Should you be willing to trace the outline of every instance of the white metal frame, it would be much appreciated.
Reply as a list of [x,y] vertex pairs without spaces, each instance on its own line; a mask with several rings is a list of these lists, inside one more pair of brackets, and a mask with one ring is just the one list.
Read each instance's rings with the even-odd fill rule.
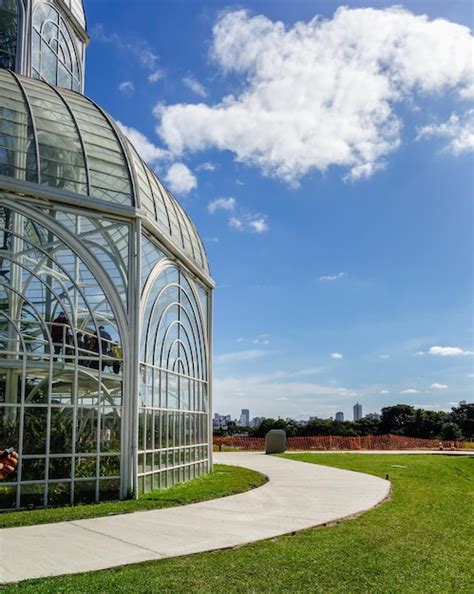
[[[0,191],[0,206],[13,209],[24,217],[34,218],[40,224],[65,241],[70,249],[91,269],[108,297],[123,338],[123,391],[130,396],[123,399],[121,445],[121,481],[120,496],[138,495],[140,481],[155,472],[139,472],[138,461],[139,448],[138,437],[140,374],[140,334],[137,330],[144,313],[145,303],[153,282],[168,267],[177,267],[187,278],[202,325],[207,317],[207,325],[202,330],[206,379],[193,377],[191,381],[206,381],[208,402],[207,409],[194,412],[206,419],[208,436],[206,441],[198,441],[193,445],[179,442],[168,447],[152,449],[155,455],[175,452],[172,463],[160,468],[161,475],[169,478],[150,483],[156,487],[169,485],[171,481],[188,479],[210,470],[212,466],[211,397],[211,379],[210,336],[212,320],[211,286],[206,286],[207,276],[200,271],[199,278],[168,252],[166,258],[166,248],[155,238],[157,252],[165,257],[153,269],[148,278],[147,286],[141,295],[140,246],[143,227],[139,209],[134,210],[135,216],[117,217],[117,221],[130,226],[130,236],[128,262],[134,264],[129,267],[128,286],[128,314],[120,296],[101,264],[93,254],[85,249],[80,237],[75,237],[64,229],[59,222],[45,213],[40,212],[34,207],[47,206],[51,212],[64,213],[95,217],[98,213],[97,209],[86,209],[83,201],[80,207],[74,207],[66,199],[63,207],[58,195],[53,202],[46,203],[41,197],[30,198]],[[208,315],[204,316],[199,297],[193,287],[193,282],[200,282],[206,289],[208,296]],[[179,414],[185,417],[193,412],[159,407],[153,414],[161,412]],[[96,497],[99,498],[99,461],[108,454],[102,453],[97,456]],[[54,484],[65,483],[66,479],[51,479],[42,482]],[[179,452],[197,451],[195,457],[190,459],[188,455]],[[58,454],[49,453],[44,460],[59,458]],[[82,453],[81,458],[90,457],[94,454]],[[77,452],[71,452],[72,459],[76,460]],[[34,485],[34,481],[28,480],[24,484]],[[19,493],[16,506],[21,507]],[[140,455],[146,456],[149,451],[145,449]],[[55,369],[52,363],[51,375]],[[28,358],[24,357],[24,366]],[[8,486],[13,484],[3,483]]]
[[[0,207],[14,212],[15,230],[8,259],[10,268],[7,276],[0,278],[0,292],[8,275],[8,312],[0,311],[8,326],[6,348],[0,350],[0,372],[9,376],[8,395],[15,394],[13,379],[22,374],[19,402],[5,405],[20,409],[19,442],[24,438],[24,415],[31,403],[46,414],[45,454],[22,453],[17,480],[2,486],[45,484],[43,504],[47,504],[48,484],[95,482],[95,498],[99,499],[102,461],[109,456],[108,450],[102,451],[100,429],[102,409],[121,414],[120,455],[120,497],[138,495],[140,483],[150,480],[149,485],[165,486],[212,469],[212,395],[211,350],[213,281],[209,273],[206,252],[194,226],[177,201],[144,162],[109,115],[89,99],[68,90],[22,77],[32,75],[32,26],[34,9],[41,4],[51,4],[83,43],[82,55],[77,54],[83,78],[87,32],[63,0],[18,0],[19,16],[16,73],[0,70],[0,116],[7,121],[6,161],[0,162]],[[77,320],[78,303],[89,303],[94,327],[86,332],[99,334],[98,321],[106,310],[116,325],[116,349],[122,349],[122,355],[103,354],[101,345],[96,355],[79,346],[76,325],[72,326],[71,344],[63,337],[58,354],[51,338],[52,319],[42,319],[41,308],[30,299],[30,312],[46,338],[37,343],[38,357],[28,354],[28,330],[33,323],[19,314],[24,293],[35,290],[35,283],[43,283],[50,300],[59,305],[73,287],[67,306],[73,323]],[[145,339],[143,324],[146,302],[154,282],[169,266],[178,270],[177,301],[172,308],[176,317],[167,327],[162,340],[179,328],[168,355],[159,361],[141,361],[141,341]],[[178,401],[171,407],[168,397],[150,410],[154,433],[156,419],[161,432],[173,422],[170,444],[160,440],[160,448],[139,450],[139,413],[146,409],[139,400],[142,365],[177,381]],[[71,475],[65,479],[49,477],[49,461],[57,462],[62,454],[49,450],[52,417],[65,405],[60,385],[72,381],[71,396],[74,400],[71,451],[61,453],[71,458]],[[86,386],[96,382],[98,394],[106,394],[98,409],[94,452],[80,452],[74,449],[79,432],[78,386]],[[22,253],[23,224],[28,220],[41,227],[47,237],[43,256],[24,267],[28,254]],[[113,399],[115,379],[103,369],[103,363],[120,362],[123,397],[119,406]],[[44,478],[40,481],[22,474],[22,464],[34,459],[45,460]],[[185,407],[180,392],[181,385],[194,386],[209,402],[195,399]],[[95,476],[79,478],[76,457],[95,461]],[[45,377],[26,393],[26,376],[36,367]],[[138,460],[152,455],[151,471],[139,473]],[[128,246],[117,234],[117,245],[112,245],[113,232],[128,228]],[[65,246],[65,261],[61,264],[53,253],[59,243]],[[195,443],[190,443],[192,422],[199,432]],[[16,507],[22,507],[21,490],[17,492]],[[87,290],[78,282],[82,273],[86,279]],[[55,385],[60,393],[59,401],[53,401]],[[191,366],[191,358],[201,359],[201,365]],[[8,108],[2,113],[1,97],[5,98]],[[93,390],[84,389],[88,399],[93,399]],[[154,468],[154,456],[159,456],[159,469]],[[22,270],[28,269],[29,280],[23,279]],[[84,368],[83,359],[95,364]],[[154,350],[163,351],[162,345],[154,345]],[[145,254],[144,246],[154,248]],[[46,394],[46,401],[35,402]]]

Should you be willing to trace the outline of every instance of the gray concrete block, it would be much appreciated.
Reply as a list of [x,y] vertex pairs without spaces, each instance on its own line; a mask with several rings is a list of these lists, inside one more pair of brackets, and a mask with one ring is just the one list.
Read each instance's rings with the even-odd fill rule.
[[285,452],[286,448],[286,431],[279,429],[273,429],[267,433],[265,438],[266,454],[272,454],[281,453]]

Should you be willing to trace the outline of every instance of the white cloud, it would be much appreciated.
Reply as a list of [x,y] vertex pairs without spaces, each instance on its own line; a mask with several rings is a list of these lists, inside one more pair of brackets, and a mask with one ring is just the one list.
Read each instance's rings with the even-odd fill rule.
[[443,405],[438,404],[422,403],[416,403],[412,405],[414,408],[431,409],[435,410],[440,409],[444,409]]
[[214,148],[231,151],[237,160],[254,165],[264,172],[294,184],[312,170],[324,171],[331,166],[340,166],[349,179],[366,178],[385,165],[387,156],[401,144],[400,133],[403,123],[395,110],[404,100],[410,107],[417,95],[439,96],[454,89],[460,98],[466,98],[472,92],[472,38],[467,27],[442,19],[430,20],[398,7],[383,9],[342,7],[328,20],[314,18],[308,22],[299,22],[290,27],[262,16],[252,16],[244,10],[223,12],[214,26],[212,53],[217,65],[224,71],[241,77],[242,87],[215,105],[193,104],[157,105],[154,111],[159,120],[158,131],[175,154]]
[[128,59],[132,56],[143,68],[149,71],[148,82],[155,82],[166,75],[164,71],[158,67],[159,57],[150,47],[145,40],[138,38],[127,38],[116,33],[107,33],[102,24],[97,24],[92,31],[92,37],[101,42],[113,45],[125,53]]
[[384,390],[386,389],[382,390],[381,389],[380,394],[388,394],[390,393],[389,390]]
[[407,389],[400,391],[400,394],[415,394],[420,393],[420,391],[412,388],[408,389]]
[[343,355],[337,352],[335,352],[330,355],[331,358],[336,359],[338,360],[343,359]]
[[335,281],[342,278],[346,276],[346,274],[345,272],[341,272],[333,275],[321,276],[319,278],[320,281]]
[[237,342],[241,343],[244,342],[249,342],[255,345],[268,345],[272,342],[270,341],[271,335],[266,333],[262,333],[253,339],[246,339],[242,337],[237,338]]
[[131,81],[125,81],[119,84],[119,90],[124,93],[127,94],[131,94],[135,91],[135,87],[133,82]]
[[255,350],[246,350],[227,353],[215,356],[213,360],[217,363],[232,363],[237,362],[248,361],[258,359],[265,356],[269,354],[269,351],[266,351],[254,349]]
[[429,137],[438,137],[447,139],[448,143],[445,148],[454,155],[456,156],[462,153],[474,150],[474,109],[470,109],[461,117],[454,112],[447,121],[443,123],[426,125],[418,130],[417,140]]
[[222,197],[214,200],[208,203],[208,213],[213,214],[218,210],[233,211],[236,205],[236,200],[231,197],[226,198]]
[[249,221],[248,225],[251,230],[256,233],[261,233],[266,232],[269,228],[267,223],[264,217],[260,217]]
[[311,368],[306,368],[292,372],[287,373],[288,377],[296,377],[307,376],[321,373],[325,369],[322,367],[309,367]]
[[[242,211],[243,212],[238,212],[229,218],[228,223],[229,227],[237,231],[261,234],[269,230],[269,227],[265,215],[257,214],[253,214]],[[208,203],[208,213],[213,214],[219,210],[234,212],[237,206],[237,201],[231,197],[220,197]]]
[[228,223],[230,227],[238,231],[243,232],[257,233],[258,234],[264,233],[269,230],[269,226],[266,220],[266,216],[257,214],[242,214],[244,215],[234,216],[230,218]]
[[165,77],[165,72],[163,69],[157,68],[150,73],[147,78],[148,82],[152,84],[155,83]]
[[448,386],[444,384],[442,384],[435,382],[436,383],[432,383],[430,386],[431,389],[439,390],[443,390],[448,389]]
[[197,187],[197,180],[196,178],[187,166],[182,163],[175,163],[169,168],[164,180],[168,183],[170,190],[177,194],[185,195]]
[[428,354],[440,356],[462,356],[473,355],[474,353],[473,351],[464,350],[459,347],[451,347],[433,346],[429,349]]
[[152,74],[156,72],[157,64],[159,60],[159,56],[150,49],[145,45],[141,47],[138,44],[136,47],[136,54],[141,64],[146,68],[152,71]]
[[[344,398],[350,397],[350,391],[344,387],[320,385],[311,382],[291,381],[291,377],[283,372],[276,372],[272,374],[263,374],[243,376],[234,376],[219,378],[214,378],[213,385],[214,393],[220,400],[230,407],[233,398],[239,393],[244,394],[246,399],[255,407],[258,402],[262,408],[268,408],[268,403],[280,399],[295,400],[293,399],[306,400],[313,404],[315,397],[321,397],[328,396],[331,400],[331,408],[335,407],[334,396]],[[325,404],[318,400],[318,406],[324,408]]]
[[380,354],[379,357],[381,359],[389,359],[390,357],[390,355],[386,354]]
[[196,167],[196,170],[199,171],[203,171],[212,172],[216,170],[216,165],[210,162],[204,162]]
[[121,122],[117,121],[117,124],[133,145],[142,158],[152,167],[157,164],[158,161],[170,159],[170,152],[155,145],[143,134],[134,128],[125,126]]
[[231,217],[229,220],[229,226],[234,229],[240,231],[242,231],[244,228],[243,222],[239,219],[236,217]]
[[197,95],[203,98],[207,96],[207,92],[204,86],[191,75],[186,75],[182,80],[183,84],[189,89]]

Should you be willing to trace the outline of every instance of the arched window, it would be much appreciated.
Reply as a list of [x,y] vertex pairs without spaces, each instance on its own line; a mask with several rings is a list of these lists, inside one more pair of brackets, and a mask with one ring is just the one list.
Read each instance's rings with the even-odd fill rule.
[[18,9],[17,0],[0,0],[0,67],[13,70],[15,69],[17,47],[18,25]]
[[[123,402],[123,381],[127,381],[124,363],[127,353],[123,332],[124,309],[120,306],[112,289],[116,274],[106,275],[116,248],[115,236],[107,239],[103,232],[103,219],[59,210],[53,213],[16,202],[0,207],[0,444],[11,443],[19,449],[20,457],[17,474],[2,482],[0,489],[0,510],[32,506],[55,505],[115,499],[120,496]],[[73,236],[79,238],[83,247],[71,247]],[[119,223],[120,230],[128,240],[128,227]],[[106,219],[105,223],[114,226],[118,221]]]
[[[209,407],[208,384],[208,341],[206,323],[207,297],[201,301],[194,282],[178,267],[164,256],[146,236],[142,236],[142,251],[144,264],[149,272],[142,289],[142,300],[140,384],[138,418],[138,486],[139,492],[168,487],[175,483],[197,477],[206,472],[209,467],[209,445],[208,421]],[[153,259],[156,265],[148,268]]]
[[38,6],[33,15],[32,73],[33,77],[45,80],[54,85],[77,91],[81,91],[81,76],[78,56],[76,47],[65,22],[55,8],[45,3]]

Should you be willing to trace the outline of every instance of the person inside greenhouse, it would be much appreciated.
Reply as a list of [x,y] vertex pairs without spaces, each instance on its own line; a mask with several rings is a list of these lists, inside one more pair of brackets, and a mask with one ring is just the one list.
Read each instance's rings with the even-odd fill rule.
[[54,320],[51,329],[51,338],[54,345],[54,354],[57,355],[61,353],[66,344],[70,344],[72,338],[70,328],[70,323],[65,313],[61,312]]
[[97,354],[97,357],[91,358],[88,363],[89,368],[99,370],[99,360],[98,356],[100,347],[99,346],[99,341],[96,335],[90,337],[88,344],[88,350],[92,352]]
[[[101,341],[97,340],[96,349],[98,353],[99,349],[99,343],[100,341],[100,348],[103,355],[108,356],[112,356],[112,338],[110,334],[106,331],[104,326],[100,325],[98,329],[98,333],[97,338],[101,337],[100,340]],[[102,370],[104,370],[104,367],[113,364],[107,361],[102,361]]]
[[[82,339],[82,345],[79,345],[79,338],[78,341],[78,347],[82,353],[87,354],[94,350],[93,345],[96,338],[85,332]],[[78,363],[82,366],[89,367],[91,362],[90,358],[81,358]]]
[[103,354],[107,354],[110,351],[112,339],[111,335],[106,331],[104,326],[99,326],[98,333],[101,339],[100,341],[101,345],[101,349]]
[[115,361],[114,360],[112,367],[115,374],[120,374],[121,364],[120,360],[122,359],[122,348],[119,344],[115,343],[112,347],[113,357],[114,355],[115,359],[120,359]]

